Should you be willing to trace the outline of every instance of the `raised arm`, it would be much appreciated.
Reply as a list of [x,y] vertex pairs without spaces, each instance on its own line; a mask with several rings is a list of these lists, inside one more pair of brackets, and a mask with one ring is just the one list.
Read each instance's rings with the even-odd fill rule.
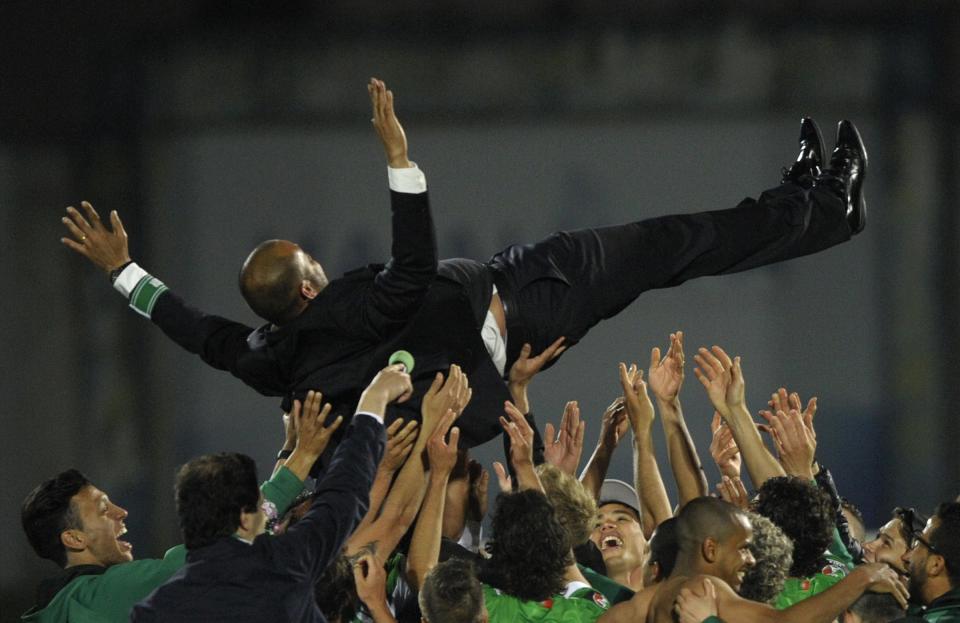
[[648,373],[649,387],[655,398],[659,409],[666,442],[668,456],[678,489],[680,508],[692,499],[708,494],[708,484],[695,445],[684,420],[679,394],[684,378],[683,332],[679,331],[670,335],[670,345],[666,354],[661,358],[660,348],[653,348]]
[[673,515],[655,455],[652,438],[652,427],[654,416],[653,406],[647,393],[647,386],[642,377],[643,372],[634,365],[628,369],[624,363],[619,363],[621,385],[624,393],[627,414],[634,434],[634,461],[635,483],[642,509],[642,524],[645,536],[649,539],[655,529],[659,524]]
[[469,402],[471,393],[467,379],[458,366],[452,365],[446,379],[439,373],[422,401],[420,431],[411,453],[411,459],[405,462],[384,502],[380,515],[373,522],[353,533],[347,544],[347,556],[354,557],[370,551],[387,558],[414,521],[426,491],[425,469],[422,457],[426,444],[447,410],[453,410],[458,416]]
[[598,502],[602,483],[605,478],[615,450],[626,434],[629,427],[624,398],[621,396],[613,401],[606,409],[601,417],[601,429],[596,446],[580,476],[580,480],[583,485],[593,496]]
[[410,455],[413,449],[417,436],[417,428],[419,424],[415,419],[405,424],[403,418],[397,418],[387,429],[387,443],[384,455],[379,465],[370,493],[370,506],[367,513],[358,525],[357,530],[362,529],[373,522],[379,514],[383,503],[395,475]]
[[[455,427],[451,429],[455,416],[453,412],[448,410],[428,442],[427,449],[430,469],[426,495],[417,520],[409,550],[407,564],[409,581],[414,588],[419,590],[427,573],[437,564],[439,556],[447,485],[450,475],[457,461],[457,446],[459,439],[459,429]],[[448,430],[451,438],[446,440]]]
[[[289,454],[278,461],[270,479],[261,485],[261,491],[266,501],[273,504],[276,518],[282,516],[300,493],[314,463],[325,450],[333,433],[337,430],[343,421],[342,416],[338,416],[328,427],[324,425],[330,412],[330,404],[322,407],[322,396],[319,392],[309,391],[304,402],[296,401],[290,414],[284,414],[286,440],[283,448],[290,446]],[[285,450],[279,455],[284,457]]]
[[306,479],[313,465],[325,450],[333,434],[343,422],[343,416],[337,416],[328,427],[324,425],[331,410],[331,405],[326,403],[321,410],[322,396],[321,392],[308,392],[305,402],[301,404],[299,400],[294,401],[291,417],[296,436],[295,449],[283,465],[302,481]]
[[786,475],[782,466],[769,452],[764,444],[748,410],[745,401],[745,386],[739,356],[732,360],[723,349],[715,345],[711,350],[700,348],[695,358],[696,363],[695,374],[707,392],[712,404],[730,428],[735,442],[740,449],[745,464],[755,489],[759,488],[768,478]]
[[519,490],[532,489],[543,491],[542,485],[535,470],[533,446],[534,432],[522,413],[510,402],[505,402],[505,409],[506,417],[500,416],[501,425],[510,439],[510,453],[507,458],[515,471]]
[[579,404],[575,401],[568,401],[565,406],[559,429],[555,429],[552,423],[545,424],[545,435],[544,460],[571,476],[575,477],[582,453],[585,430],[585,424],[580,417]]
[[[557,358],[566,348],[563,344],[565,338],[561,337],[539,354],[533,357],[531,344],[525,343],[522,347],[517,359],[512,365],[508,373],[508,389],[514,405],[523,415],[535,435],[532,444],[534,455],[534,465],[544,462],[545,444],[534,418],[528,399],[528,388],[532,380],[547,363]],[[502,439],[505,457],[510,455],[510,435],[503,434]],[[508,464],[508,469],[512,474],[513,466]]]
[[362,394],[357,407],[357,412],[323,476],[317,481],[313,504],[305,516],[282,535],[256,539],[255,546],[272,551],[266,553],[279,568],[296,576],[318,578],[333,557],[339,554],[344,543],[367,509],[369,489],[385,445],[385,434],[382,419],[388,403],[406,400],[412,392],[411,380],[398,364],[381,370]]
[[715,411],[711,424],[712,437],[710,447],[710,453],[721,475],[733,479],[740,479],[741,470],[741,458],[739,449],[734,440],[729,427],[724,422],[719,412]]
[[282,395],[287,387],[280,380],[261,375],[256,378],[246,377],[236,364],[240,355],[248,351],[247,338],[253,329],[247,325],[202,312],[188,305],[162,282],[148,273],[131,259],[127,234],[117,212],[111,210],[109,227],[103,222],[94,207],[88,201],[82,201],[83,214],[72,206],[67,208],[67,216],[62,219],[71,236],[60,238],[64,245],[86,258],[95,266],[109,275],[115,289],[125,297],[133,310],[152,321],[170,338],[189,352],[199,355],[206,363],[218,369],[228,371],[265,394]]
[[394,111],[394,96],[382,81],[372,77],[368,85],[371,102],[373,125],[383,145],[388,164],[392,212],[392,236],[391,259],[376,277],[361,312],[367,315],[367,324],[376,331],[394,322],[407,320],[418,309],[437,271],[438,261],[436,238],[430,211],[425,176],[409,159],[406,135]]

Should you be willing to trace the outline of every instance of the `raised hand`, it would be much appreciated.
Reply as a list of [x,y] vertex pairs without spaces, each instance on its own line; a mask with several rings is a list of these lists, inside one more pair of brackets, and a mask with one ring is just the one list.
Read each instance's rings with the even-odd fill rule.
[[660,349],[656,347],[652,349],[651,354],[650,366],[648,372],[648,382],[650,390],[658,400],[665,402],[676,400],[684,380],[684,370],[683,331],[679,331],[670,334],[670,345],[665,356],[661,359]]
[[357,411],[374,413],[382,416],[388,404],[392,402],[403,402],[411,396],[413,389],[410,377],[405,371],[403,364],[395,364],[382,369],[374,378],[363,392],[357,406]]
[[[435,474],[449,476],[457,462],[458,455],[459,427],[450,428],[457,416],[452,409],[448,409],[433,432],[426,446],[430,469]],[[449,430],[450,436],[449,442],[445,439]]]
[[510,436],[510,454],[509,459],[515,470],[519,471],[523,467],[533,467],[533,450],[534,432],[524,416],[511,402],[507,401],[505,405],[505,411],[507,418],[500,416],[500,423],[505,432]]
[[709,449],[712,457],[722,475],[731,478],[739,478],[741,471],[741,455],[730,428],[723,421],[719,413],[715,411],[711,424],[712,438]]
[[467,519],[476,522],[481,522],[487,513],[489,481],[489,472],[477,461],[471,459],[468,465],[469,483],[469,494],[467,512]]
[[339,427],[343,421],[343,417],[339,416],[328,426],[323,426],[331,410],[331,406],[328,402],[321,409],[322,399],[322,394],[312,390],[308,392],[302,407],[299,401],[295,400],[291,416],[297,439],[296,450],[316,458],[320,456],[326,448],[332,435]]
[[[771,400],[767,403],[771,412],[782,411],[786,412],[792,409],[802,412],[804,424],[815,439],[816,435],[814,427],[814,420],[817,410],[817,397],[815,396],[808,401],[806,408],[801,407],[802,402],[798,393],[794,392],[789,393],[785,388],[781,387],[776,392],[771,395]],[[761,424],[761,428],[769,432],[765,426]]]
[[545,425],[545,437],[544,460],[570,475],[575,476],[582,455],[585,426],[585,422],[581,421],[578,404],[575,400],[566,403],[558,433],[550,422]]
[[787,474],[809,480],[814,478],[813,465],[816,448],[816,438],[806,426],[803,415],[795,408],[785,412],[781,410],[774,413],[767,411],[761,411],[761,415],[767,420],[766,428],[771,433],[780,458],[780,462]]
[[732,410],[738,408],[745,408],[745,386],[740,365],[740,358],[736,357],[732,360],[723,349],[718,346],[713,346],[711,350],[701,347],[695,357],[697,366],[694,370],[695,375],[707,391],[708,395],[715,409],[724,419],[728,418]]
[[388,166],[395,168],[408,168],[412,166],[407,157],[408,148],[405,133],[394,112],[394,97],[393,92],[387,89],[384,82],[375,78],[371,78],[367,88],[370,96],[372,108],[372,122],[383,144],[388,162]]
[[398,417],[387,429],[387,442],[383,458],[378,469],[392,473],[398,470],[406,460],[413,448],[417,437],[418,425],[417,420],[412,420],[404,425],[404,420]]
[[513,486],[512,479],[504,465],[499,462],[493,462],[493,468],[498,480],[498,485],[502,493],[509,493],[513,491]]
[[638,369],[634,363],[629,368],[621,361],[619,368],[621,385],[625,402],[626,412],[633,430],[647,429],[651,426],[654,419],[654,411],[652,403],[647,392],[647,386],[643,379],[643,369]]
[[303,401],[295,400],[290,413],[284,415],[287,438],[283,449],[292,450],[287,458],[278,462],[276,469],[284,466],[302,481],[306,480],[313,465],[326,448],[333,434],[343,422],[343,416],[338,416],[328,427],[324,425],[332,407],[328,403],[321,408],[323,394],[310,390]]
[[614,400],[607,408],[604,412],[601,418],[601,428],[598,445],[606,448],[611,451],[617,447],[629,428],[629,422],[626,409],[625,398],[621,396]]
[[549,362],[560,356],[566,348],[563,344],[565,337],[560,337],[538,355],[531,357],[532,347],[528,342],[524,344],[517,359],[509,370],[508,380],[510,384],[527,385],[537,373]]
[[446,381],[441,373],[437,373],[434,381],[424,397],[422,403],[421,412],[424,426],[436,424],[449,408],[458,416],[468,404],[472,395],[472,391],[466,376],[458,365],[454,364],[450,366]]
[[72,206],[66,208],[67,216],[61,219],[73,237],[60,238],[63,244],[87,258],[98,267],[108,273],[129,262],[128,238],[117,211],[110,211],[111,228],[107,228],[102,222],[99,215],[89,202],[82,201],[81,206],[86,214],[86,217]]
[[749,495],[742,481],[739,477],[731,478],[727,476],[723,476],[721,482],[717,484],[717,494],[725,501],[744,510],[749,510],[750,504]]

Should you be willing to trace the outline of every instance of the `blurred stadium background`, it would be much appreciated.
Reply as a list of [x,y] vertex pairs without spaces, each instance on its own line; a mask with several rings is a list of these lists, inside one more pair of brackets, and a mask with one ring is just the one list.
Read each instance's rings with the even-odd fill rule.
[[[669,213],[728,207],[779,182],[780,168],[794,159],[799,117],[814,115],[831,143],[836,121],[848,117],[858,123],[870,152],[868,228],[852,242],[806,259],[645,295],[618,318],[601,326],[533,385],[532,400],[539,422],[558,421],[565,400],[578,399],[586,419],[589,454],[603,408],[618,394],[617,361],[641,362],[677,328],[686,331],[688,349],[717,343],[743,356],[750,406],[758,410],[779,385],[820,398],[818,455],[874,528],[899,504],[926,510],[960,491],[960,321],[960,215],[955,204],[960,157],[960,3],[848,0],[844,2],[503,0],[307,1],[152,0],[7,1],[0,4],[0,256],[2,260],[2,473],[0,610],[9,621],[32,603],[34,585],[54,568],[32,555],[19,526],[19,503],[39,481],[71,465],[81,469],[131,513],[127,521],[137,557],[159,556],[179,538],[171,495],[174,469],[191,456],[224,449],[250,453],[266,474],[283,439],[278,404],[180,350],[125,306],[101,273],[60,245],[62,210],[84,199],[122,213],[135,259],[201,308],[256,324],[234,285],[244,255],[263,238],[299,240],[334,275],[389,254],[388,200],[382,151],[370,127],[365,82],[376,75],[394,89],[413,157],[427,173],[442,255],[484,259],[509,243],[535,240],[557,229],[599,225]],[[688,423],[709,471],[709,406],[690,369],[682,398]],[[630,450],[622,448],[609,475],[630,479]],[[477,453],[488,467],[500,447],[493,444]],[[656,447],[669,486],[673,487],[662,442]]]

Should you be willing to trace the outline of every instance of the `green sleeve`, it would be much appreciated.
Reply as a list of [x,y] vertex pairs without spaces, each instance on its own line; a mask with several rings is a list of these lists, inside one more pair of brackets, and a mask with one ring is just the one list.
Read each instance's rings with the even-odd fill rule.
[[260,489],[265,499],[274,505],[278,516],[282,516],[288,509],[296,498],[304,490],[304,483],[290,470],[283,465],[269,480],[261,485]]
[[724,621],[717,616],[713,615],[711,615],[702,621],[702,623],[724,623]]
[[60,606],[70,613],[67,619],[87,621],[78,613],[87,612],[93,616],[89,621],[127,621],[134,604],[143,599],[164,582],[185,564],[186,550],[182,544],[168,550],[163,559],[145,559],[114,565],[101,575],[75,580],[55,598],[63,602]]
[[848,570],[852,570],[854,566],[854,562],[853,558],[846,547],[841,537],[838,529],[834,526],[832,539],[827,549],[831,556],[835,561],[844,565]]

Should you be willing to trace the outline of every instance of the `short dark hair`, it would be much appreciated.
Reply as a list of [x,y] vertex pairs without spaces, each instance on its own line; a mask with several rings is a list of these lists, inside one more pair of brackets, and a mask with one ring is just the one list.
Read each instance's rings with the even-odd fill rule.
[[913,507],[896,507],[893,511],[893,515],[898,521],[897,527],[900,535],[905,542],[909,545],[914,535],[921,533],[924,529],[927,521],[927,517],[919,513]]
[[482,579],[487,583],[518,599],[529,601],[541,601],[561,592],[565,584],[564,575],[567,566],[573,562],[569,532],[560,524],[549,501],[541,491],[525,490],[515,493],[498,495],[492,523],[492,557],[482,574]]
[[242,296],[254,313],[274,324],[280,324],[291,319],[300,299],[300,285],[304,277],[302,267],[296,262],[270,256],[270,250],[282,241],[268,240],[257,246],[240,270],[238,281]]
[[844,497],[840,497],[841,512],[843,510],[847,510],[855,520],[859,522],[861,530],[865,528],[865,520],[862,512],[860,508],[847,498]]
[[255,462],[248,456],[236,453],[222,453],[201,456],[182,466],[177,475],[175,490],[178,517],[185,545],[189,550],[209,545],[219,538],[234,534],[239,527],[240,512],[256,512],[259,500],[259,489]]
[[648,564],[658,563],[660,570],[659,578],[664,579],[669,577],[675,565],[679,547],[677,533],[677,517],[671,517],[658,524],[649,542],[650,555]]
[[706,538],[711,537],[719,540],[728,537],[736,527],[738,518],[746,519],[746,513],[733,505],[721,500],[712,497],[702,496],[692,500],[685,505],[677,516],[677,539],[679,551],[690,551],[694,549],[698,549]]
[[747,569],[739,590],[740,596],[750,600],[773,605],[785,585],[792,562],[793,543],[777,525],[764,516],[752,512],[748,514],[752,527],[753,537],[749,548],[755,559],[755,564]]
[[345,554],[341,553],[324,571],[320,578],[314,583],[314,597],[318,607],[327,620],[347,623],[353,620],[361,605],[357,592],[351,564]]
[[45,481],[35,488],[25,499],[21,508],[21,522],[29,542],[37,554],[42,558],[50,560],[63,568],[67,563],[66,550],[60,538],[61,534],[64,530],[82,528],[82,523],[74,505],[70,500],[91,482],[77,469],[69,469]]
[[789,572],[791,577],[800,578],[815,575],[826,563],[823,555],[832,538],[835,525],[836,511],[828,494],[810,482],[794,477],[775,477],[767,480],[758,491],[758,499],[754,510],[773,521],[794,543],[793,562]]
[[960,583],[960,502],[943,502],[937,508],[934,515],[939,521],[939,526],[931,533],[930,542],[940,555],[944,557],[951,588],[956,588]]
[[475,623],[480,621],[484,605],[482,588],[473,563],[468,560],[457,558],[452,558],[437,565],[426,575],[418,597],[422,614],[429,623]]
[[891,594],[885,593],[881,594],[869,592],[865,592],[862,596],[847,609],[859,616],[863,623],[887,623],[897,620],[901,620],[904,616],[904,612],[897,601]]

